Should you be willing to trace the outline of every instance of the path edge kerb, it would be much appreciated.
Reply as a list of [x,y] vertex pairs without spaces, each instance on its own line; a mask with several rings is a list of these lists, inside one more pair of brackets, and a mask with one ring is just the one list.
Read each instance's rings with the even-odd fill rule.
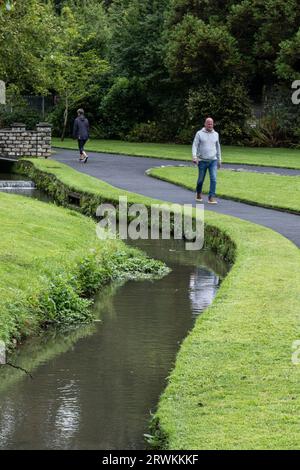
[[[213,303],[196,322],[194,329],[188,335],[181,346],[166,389],[161,396],[155,417],[159,427],[159,433],[154,436],[155,446],[174,449],[215,448],[219,440],[218,428],[207,436],[207,425],[214,426],[216,411],[221,413],[222,425],[230,430],[225,448],[241,447],[256,448],[260,444],[254,439],[264,439],[270,447],[275,446],[278,426],[284,429],[287,422],[286,416],[291,414],[294,418],[296,402],[291,412],[288,400],[282,400],[283,391],[279,384],[284,383],[284,394],[289,396],[295,391],[290,388],[300,380],[300,370],[291,364],[291,343],[299,335],[299,319],[296,312],[300,310],[300,251],[292,242],[270,229],[232,217],[214,213],[206,214],[206,233],[209,237],[209,245],[224,258],[233,262],[233,266],[223,282]],[[89,192],[89,176],[83,175],[65,165],[48,160],[26,159],[18,163],[21,169],[34,180],[39,188],[49,191],[61,204],[70,190],[79,192],[82,198],[80,202],[82,211],[88,215],[92,215],[99,202],[116,202],[120,194],[128,193],[105,183],[105,188],[109,188],[109,195],[102,191],[99,179],[99,194]],[[245,385],[254,407],[262,413],[257,420],[249,420],[249,407],[246,402],[244,409],[240,394]],[[274,425],[264,426],[263,416],[271,413],[276,411],[276,421]],[[223,388],[225,394],[207,396],[205,392],[208,382],[213,389]],[[247,426],[235,426],[236,413],[244,413]],[[223,415],[221,410],[226,409],[228,395],[231,400],[232,411]],[[73,175],[77,175],[77,183],[72,187],[65,182]],[[259,398],[264,393],[267,386],[268,399],[260,403]],[[240,388],[236,386],[246,373],[247,379]],[[206,415],[198,404],[204,402],[206,407]],[[300,438],[299,428],[295,436],[298,443]],[[264,381],[268,372],[268,384]],[[292,284],[285,281],[293,278]],[[273,268],[275,257],[277,268]],[[260,435],[256,430],[259,425]],[[287,302],[290,297],[293,301]]]

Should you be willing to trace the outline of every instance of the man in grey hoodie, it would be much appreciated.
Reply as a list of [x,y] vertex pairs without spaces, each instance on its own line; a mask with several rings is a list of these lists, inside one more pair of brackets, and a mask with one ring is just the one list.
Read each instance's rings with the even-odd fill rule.
[[196,133],[193,143],[192,149],[193,163],[198,165],[199,173],[196,191],[196,201],[203,202],[202,189],[207,170],[209,171],[210,177],[210,188],[209,192],[208,203],[213,204],[218,204],[215,198],[216,194],[217,169],[221,167],[221,151],[218,132],[214,131],[214,122],[212,118],[207,118],[205,121],[204,127]]
[[86,163],[88,159],[88,157],[85,151],[84,150],[84,146],[87,141],[89,137],[89,124],[88,120],[84,115],[84,110],[80,108],[80,109],[77,110],[77,117],[74,122],[73,131],[73,137],[78,140],[78,144],[80,155],[80,161]]

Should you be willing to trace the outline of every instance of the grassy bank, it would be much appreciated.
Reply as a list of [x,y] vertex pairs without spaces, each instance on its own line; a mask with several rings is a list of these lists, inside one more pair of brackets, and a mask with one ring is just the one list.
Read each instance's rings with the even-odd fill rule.
[[[299,338],[300,330],[300,251],[295,245],[280,235],[266,228],[231,217],[213,213],[206,213],[206,239],[209,245],[235,264],[222,284],[214,303],[196,322],[195,326],[180,348],[175,367],[169,378],[169,383],[159,402],[153,440],[157,446],[173,449],[295,449],[299,446],[300,432],[298,417],[300,410],[299,384],[300,380],[300,367],[291,363],[292,343]],[[97,190],[94,180],[58,163],[41,160],[33,160],[19,164],[24,171],[59,198],[68,198],[68,191],[76,189],[81,195],[81,210],[88,210],[88,201],[103,200],[115,201],[122,191],[100,182]],[[135,201],[137,196],[128,194],[129,200]]]
[[[218,196],[225,198],[248,203],[265,207],[280,209],[296,213],[300,213],[300,176],[288,176],[265,174],[242,172],[236,172],[228,170],[222,170],[218,172],[218,181],[217,192]],[[161,168],[154,168],[150,170],[149,174],[162,180],[174,183],[191,190],[195,192],[195,188],[198,175],[198,171],[197,167],[165,167]],[[203,189],[204,194],[209,192],[209,177],[207,176]]]
[[[140,156],[178,160],[191,161],[191,145],[168,144],[146,143],[136,143],[113,140],[92,139],[86,144],[86,149],[90,151],[113,153],[136,156]],[[222,145],[222,151],[223,159],[224,163],[234,163],[277,167],[286,168],[300,169],[300,149],[272,148],[258,148],[231,146]],[[65,139],[62,143],[59,138],[52,138],[52,146],[57,147],[71,149],[77,149],[77,142],[72,139]]]
[[84,217],[78,213],[34,200],[11,194],[0,193],[0,222],[1,226],[0,249],[0,339],[9,344],[13,338],[19,340],[23,337],[36,332],[41,327],[86,322],[91,319],[90,301],[86,297],[92,295],[98,288],[121,275],[132,276],[146,273],[159,274],[163,266],[145,258],[139,251],[128,249],[122,242],[113,240],[101,241],[96,236],[95,223],[90,219]]

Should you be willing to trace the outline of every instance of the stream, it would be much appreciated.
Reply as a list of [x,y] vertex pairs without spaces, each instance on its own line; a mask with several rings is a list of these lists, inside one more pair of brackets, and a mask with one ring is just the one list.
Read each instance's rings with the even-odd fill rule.
[[0,449],[143,449],[147,446],[143,434],[147,433],[151,413],[155,411],[159,398],[167,383],[167,378],[174,365],[175,358],[181,343],[193,327],[194,321],[212,301],[217,291],[220,281],[227,273],[228,267],[209,251],[186,251],[184,242],[179,240],[138,240],[129,243],[144,250],[149,256],[163,260],[173,270],[161,280],[133,281],[109,286],[100,292],[93,307],[96,320],[93,324],[66,331],[51,330],[28,340],[10,357],[10,361],[30,369],[33,379],[19,371],[6,367],[0,368]]

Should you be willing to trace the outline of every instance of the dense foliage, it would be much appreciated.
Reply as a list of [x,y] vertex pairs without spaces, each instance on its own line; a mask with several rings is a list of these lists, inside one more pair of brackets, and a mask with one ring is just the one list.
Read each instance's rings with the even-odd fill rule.
[[[214,117],[223,142],[236,143],[247,141],[257,145],[288,145],[296,142],[300,133],[296,108],[291,102],[291,83],[300,77],[300,6],[297,0],[175,0],[29,0],[25,2],[14,0],[0,5],[0,77],[8,84],[8,106],[0,111],[0,121],[5,124],[11,122],[13,113],[27,121],[28,109],[20,104],[20,95],[38,95],[55,97],[56,106],[48,118],[52,120],[55,134],[63,136],[70,133],[75,110],[83,106],[92,125],[92,136],[104,138],[117,138],[140,141],[163,141],[190,142],[196,129],[201,126],[206,116],[210,115]],[[267,114],[252,130],[249,124],[253,122],[253,104]]]

